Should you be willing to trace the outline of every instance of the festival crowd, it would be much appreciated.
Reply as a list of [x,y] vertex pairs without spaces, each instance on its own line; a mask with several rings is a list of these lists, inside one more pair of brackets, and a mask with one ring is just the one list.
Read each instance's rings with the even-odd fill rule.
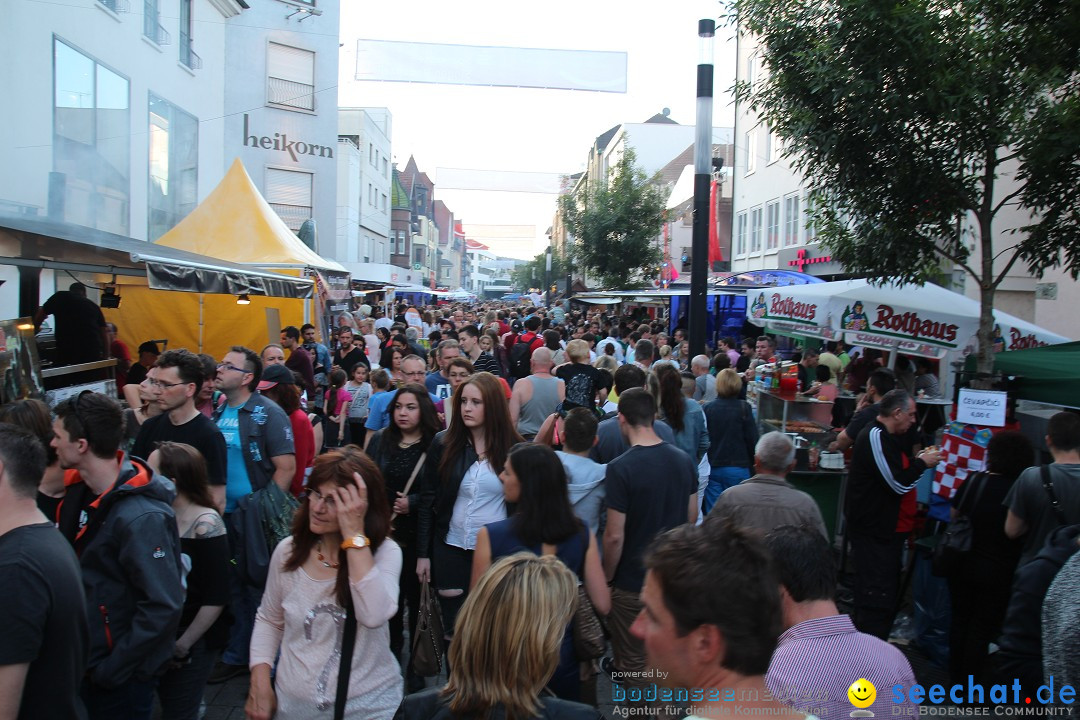
[[[684,331],[643,312],[619,317],[601,309],[574,310],[567,301],[545,309],[493,303],[361,310],[341,315],[328,339],[310,325],[283,328],[279,342],[260,348],[233,346],[219,358],[144,342],[122,368],[118,398],[86,391],[50,407],[33,398],[0,406],[0,613],[6,626],[0,645],[0,719],[193,720],[203,717],[206,685],[249,676],[245,715],[251,719],[598,718],[597,676],[609,674],[614,706],[671,718],[737,714],[832,720],[853,716],[848,691],[855,681],[873,683],[878,695],[858,707],[877,717],[919,712],[910,695],[897,705],[890,688],[917,683],[909,661],[888,639],[902,598],[901,565],[912,541],[916,481],[942,457],[916,430],[915,397],[939,393],[932,365],[914,362],[907,377],[886,368],[872,349],[856,356],[840,343],[797,349],[801,389],[831,401],[845,385],[861,396],[832,449],[850,454],[843,514],[852,567],[850,603],[837,603],[841,555],[815,500],[789,483],[797,451],[788,433],[760,433],[746,391],[759,366],[779,357],[775,337],[722,338],[708,353],[691,357]],[[997,433],[989,445],[987,471],[970,477],[952,504],[974,533],[964,561],[947,575],[952,605],[949,681],[965,685],[1020,682],[1029,696],[1052,675],[1059,687],[1080,680],[1080,416],[1063,412],[1050,419],[1046,441],[1054,462],[1039,468],[1030,442],[1018,432]],[[127,357],[114,332],[101,320],[102,340]]]

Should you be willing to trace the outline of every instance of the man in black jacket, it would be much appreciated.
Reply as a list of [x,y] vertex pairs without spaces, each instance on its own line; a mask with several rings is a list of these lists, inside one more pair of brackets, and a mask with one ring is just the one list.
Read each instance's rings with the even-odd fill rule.
[[118,451],[125,426],[119,402],[102,394],[84,392],[57,405],[53,444],[65,474],[66,495],[58,510],[58,529],[74,547],[82,569],[90,636],[90,660],[82,695],[90,718],[150,720],[156,676],[171,659],[184,597],[178,533],[171,504],[175,496],[174,485],[139,460]]
[[853,619],[859,630],[887,641],[891,629],[899,581],[902,542],[896,531],[902,496],[912,489],[926,468],[935,466],[941,459],[938,451],[932,448],[924,450],[913,460],[905,450],[901,438],[916,420],[915,400],[904,390],[892,390],[882,397],[877,418],[861,432],[855,443],[845,500],[845,515],[855,568],[854,609]]

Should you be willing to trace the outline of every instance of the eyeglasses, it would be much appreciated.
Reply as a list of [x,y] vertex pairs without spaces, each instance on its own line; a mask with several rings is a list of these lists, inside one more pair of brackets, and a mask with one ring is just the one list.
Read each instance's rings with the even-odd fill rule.
[[160,392],[162,392],[167,389],[181,385],[189,384],[184,382],[168,383],[160,381],[156,379],[149,379],[148,377],[147,382],[151,389]]
[[77,420],[82,427],[82,433],[89,445],[91,441],[90,425],[83,417],[81,413],[80,407],[83,397],[89,394],[93,394],[92,390],[84,390],[77,394],[70,405]]
[[234,366],[228,363],[222,362],[217,365],[217,370],[230,370],[245,373],[250,372],[245,369]]
[[311,503],[318,501],[327,505],[327,507],[334,507],[335,503],[335,497],[330,494],[323,494],[316,490],[313,489],[309,489],[304,492],[303,497],[307,499]]

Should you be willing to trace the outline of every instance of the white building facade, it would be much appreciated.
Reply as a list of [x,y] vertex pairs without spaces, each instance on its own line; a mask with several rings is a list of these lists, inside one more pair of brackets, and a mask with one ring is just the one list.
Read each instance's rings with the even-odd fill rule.
[[239,156],[258,190],[290,228],[296,232],[307,219],[315,219],[319,245],[332,248],[336,241],[338,122],[337,95],[339,0],[259,0],[226,27],[225,144],[221,167],[226,168]]
[[[7,110],[0,114],[0,153],[6,160],[0,179],[0,213],[35,217],[152,241],[179,222],[223,178],[226,30],[245,9],[238,0],[75,0],[63,3],[14,2],[5,4],[5,21],[0,24],[0,44],[8,61],[0,69],[0,90],[8,101]],[[0,307],[18,307],[14,267],[0,265],[0,276],[9,290],[0,287]],[[42,274],[41,294],[45,297],[55,289],[50,275]]]
[[331,246],[323,245],[327,255],[346,266],[357,276],[362,276],[360,264],[388,264],[390,259],[389,243],[391,208],[391,139],[392,117],[387,108],[346,108],[339,111],[339,141],[337,205],[336,242]]

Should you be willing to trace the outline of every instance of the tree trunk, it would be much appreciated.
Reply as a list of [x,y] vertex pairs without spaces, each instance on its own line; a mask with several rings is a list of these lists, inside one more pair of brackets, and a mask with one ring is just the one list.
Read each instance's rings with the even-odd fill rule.
[[[992,215],[985,206],[979,216],[981,255],[980,304],[980,314],[977,335],[978,346],[977,355],[977,370],[981,373],[993,373],[995,352],[993,348],[994,334],[994,303],[997,286],[995,281],[992,227]],[[983,188],[987,198],[992,198],[992,183],[988,188]]]

